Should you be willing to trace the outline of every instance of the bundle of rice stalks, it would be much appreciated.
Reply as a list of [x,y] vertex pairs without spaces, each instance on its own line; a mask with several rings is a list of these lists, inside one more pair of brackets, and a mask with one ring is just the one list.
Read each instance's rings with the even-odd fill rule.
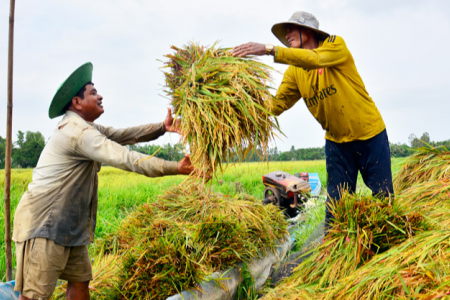
[[420,212],[406,210],[399,206],[394,198],[382,198],[370,196],[355,195],[351,195],[344,193],[340,201],[330,204],[330,209],[334,218],[334,222],[327,237],[341,239],[344,237],[352,239],[353,237],[357,245],[357,251],[355,255],[357,265],[361,260],[366,261],[376,254],[381,253],[398,244],[415,234],[416,231],[428,230],[429,226],[425,221]]
[[282,104],[273,99],[268,85],[271,81],[268,66],[256,61],[231,56],[228,49],[216,49],[214,45],[208,49],[193,43],[183,48],[171,47],[176,52],[165,56],[170,60],[164,64],[171,70],[165,73],[166,79],[167,93],[171,98],[175,113],[181,117],[181,131],[183,147],[189,145],[192,163],[200,171],[199,176],[204,178],[215,172],[218,165],[222,170],[222,162],[229,162],[232,157],[237,155],[240,159],[247,158],[256,148],[261,157],[267,156],[268,142],[274,138],[274,131],[280,129],[277,122],[270,112],[270,106]]
[[[121,261],[121,257],[117,255],[104,255],[100,254],[96,256],[92,265],[93,274],[93,278],[89,285],[90,295],[91,299],[107,300],[115,298],[120,288],[120,274],[122,262]],[[65,299],[65,297],[67,286],[67,281],[62,284],[57,286],[51,299],[55,300],[60,299]]]
[[450,176],[439,180],[421,183],[412,186],[402,191],[396,198],[396,202],[406,210],[413,212],[420,212],[435,229],[450,229]]
[[335,285],[342,279],[352,274],[360,267],[375,256],[403,242],[417,232],[429,228],[421,215],[417,213],[406,213],[388,198],[381,198],[367,196],[342,194],[342,199],[331,207],[335,220],[323,244],[311,251],[312,255],[299,265],[296,272],[289,278],[285,282],[281,287],[276,289],[266,297],[270,299],[275,299],[284,293],[289,294],[293,291],[303,290],[300,298],[316,297],[316,293],[321,293],[325,290]]
[[450,295],[450,231],[429,231],[411,239],[396,247],[378,256],[351,275],[343,279],[322,298],[327,299],[435,299]]
[[211,193],[208,197],[203,189],[195,185],[179,186],[169,191],[155,202],[139,208],[124,221],[119,231],[110,240],[116,245],[109,245],[117,248],[124,258],[121,293],[124,298],[162,299],[186,289],[196,289],[197,285],[214,272],[224,270],[243,262],[250,262],[252,258],[257,258],[262,253],[275,250],[279,240],[283,240],[287,233],[287,224],[281,211],[274,206],[263,206],[260,201],[250,196],[244,195],[234,197]]
[[394,189],[396,193],[400,193],[405,189],[410,187],[415,184],[438,180],[446,177],[450,177],[450,151],[444,147],[437,148],[423,148],[417,149],[416,153],[411,156],[396,176],[394,183]]
[[263,299],[291,299],[296,300],[303,299],[438,299],[450,294],[450,231],[429,231],[422,233],[383,253],[376,256],[370,261],[345,277],[341,277],[334,285],[322,286],[317,282],[309,284],[293,284],[289,281],[266,295]]

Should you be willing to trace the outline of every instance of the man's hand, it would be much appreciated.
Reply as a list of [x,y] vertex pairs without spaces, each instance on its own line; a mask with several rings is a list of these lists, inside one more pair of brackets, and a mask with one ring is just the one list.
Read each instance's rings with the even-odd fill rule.
[[265,44],[251,42],[235,47],[234,47],[230,53],[234,56],[242,57],[250,55],[265,55],[266,53],[266,49]]
[[180,127],[181,121],[178,119],[174,120],[172,115],[171,108],[168,108],[168,113],[164,122],[165,131],[168,132],[175,132],[179,134],[181,134]]
[[185,154],[185,158],[184,158],[178,162],[178,174],[181,175],[187,175],[191,174],[194,170],[194,168],[191,163],[189,154]]

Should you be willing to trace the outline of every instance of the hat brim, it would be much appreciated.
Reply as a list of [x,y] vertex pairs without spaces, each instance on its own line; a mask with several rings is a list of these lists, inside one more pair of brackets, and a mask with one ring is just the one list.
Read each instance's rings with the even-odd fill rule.
[[272,32],[285,46],[290,47],[291,47],[285,36],[286,36],[286,32],[285,27],[286,25],[290,24],[305,28],[310,29],[317,33],[321,39],[325,40],[326,38],[330,36],[329,34],[323,31],[317,29],[313,27],[306,26],[295,22],[281,22],[283,23],[278,23],[272,26]]
[[88,83],[92,81],[92,75],[93,67],[92,63],[89,62],[84,64],[74,71],[63,83],[59,88],[53,98],[49,108],[49,116],[51,119],[59,116],[65,113],[64,109],[66,106],[80,90],[82,88]]

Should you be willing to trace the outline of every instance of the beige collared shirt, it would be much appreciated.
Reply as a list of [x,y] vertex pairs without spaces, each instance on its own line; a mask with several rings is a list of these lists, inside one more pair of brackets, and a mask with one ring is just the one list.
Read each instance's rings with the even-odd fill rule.
[[67,111],[42,152],[37,165],[33,172],[33,178],[22,198],[16,210],[14,222],[13,240],[20,242],[33,238],[40,237],[48,238],[63,246],[75,246],[88,245],[93,241],[95,229],[98,198],[98,173],[103,163],[123,170],[135,172],[150,177],[155,177],[177,174],[177,162],[170,162],[154,157],[134,164],[148,155],[128,150],[124,145],[154,140],[165,133],[163,123],[150,124],[122,129],[116,129],[88,122],[72,111]]

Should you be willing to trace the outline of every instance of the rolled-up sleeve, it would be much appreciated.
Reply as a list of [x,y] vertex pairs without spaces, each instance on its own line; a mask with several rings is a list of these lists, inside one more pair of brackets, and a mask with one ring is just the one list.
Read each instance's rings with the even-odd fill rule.
[[98,124],[90,123],[93,126],[101,133],[105,135],[109,139],[121,145],[131,145],[140,142],[146,142],[154,140],[161,136],[165,133],[165,128],[163,122],[159,123],[149,124],[144,125],[126,128],[122,129],[118,129],[111,127],[106,127]]
[[178,170],[177,166],[177,162],[168,161],[154,157],[148,158],[148,156],[137,152],[128,150],[125,146],[120,145],[116,142],[111,140],[95,128],[91,127],[83,130],[78,138],[76,150],[80,156],[124,170],[138,173],[150,177],[159,177],[169,175],[176,175]]

